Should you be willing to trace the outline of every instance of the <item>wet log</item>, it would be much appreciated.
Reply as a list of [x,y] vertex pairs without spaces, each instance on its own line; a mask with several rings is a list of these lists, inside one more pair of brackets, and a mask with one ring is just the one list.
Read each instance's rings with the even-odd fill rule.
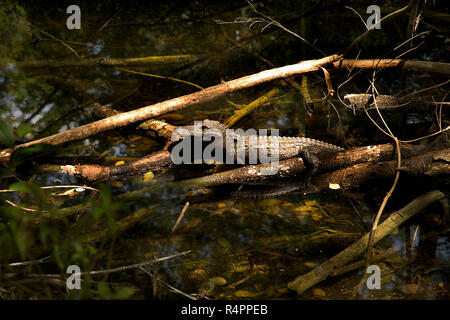
[[[226,171],[203,177],[185,180],[185,183],[197,184],[203,187],[211,187],[226,184],[246,184],[250,185],[267,184],[286,179],[297,178],[305,173],[305,167],[302,159],[298,157],[287,159],[279,162],[277,175],[265,175],[263,170],[268,168],[271,164],[250,165]],[[318,173],[328,172],[338,170],[342,168],[364,163],[369,166],[377,162],[394,159],[395,155],[395,148],[390,144],[378,145],[354,148],[338,152],[328,152],[316,154],[320,162]],[[406,159],[410,157],[422,154],[427,147],[405,144],[401,144],[402,148],[402,158]],[[312,179],[313,184],[320,183],[318,184],[328,190],[328,181],[335,181],[327,178],[333,178],[331,177],[317,175]],[[342,178],[340,181],[345,182]]]
[[73,175],[80,175],[92,181],[105,180],[113,178],[143,174],[150,171],[158,171],[171,166],[172,164],[171,155],[169,151],[165,150],[161,150],[143,158],[123,165],[117,166],[86,165],[67,165],[61,166],[61,172]]

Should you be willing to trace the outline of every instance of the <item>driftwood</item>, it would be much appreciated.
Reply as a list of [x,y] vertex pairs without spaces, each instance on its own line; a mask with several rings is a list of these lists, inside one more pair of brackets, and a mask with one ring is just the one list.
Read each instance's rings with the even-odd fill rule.
[[[92,181],[102,180],[106,180],[123,176],[129,176],[143,174],[149,171],[157,171],[172,166],[172,161],[169,153],[165,147],[163,150],[155,152],[147,156],[119,166],[106,166],[86,164],[87,165],[64,165],[60,167],[62,173],[74,175],[80,175]],[[161,138],[165,140],[167,145],[175,141],[171,141],[172,135],[177,127],[162,121],[156,120],[149,120],[142,123],[137,127],[138,131],[142,131],[147,136],[154,138]],[[91,112],[94,117],[103,118],[112,116],[122,113],[109,107],[103,106],[98,103],[94,103],[91,107]]]
[[371,69],[394,68],[399,68],[403,70],[411,70],[434,73],[446,75],[450,75],[450,63],[439,62],[421,61],[417,60],[397,59],[362,59],[358,60],[354,59],[344,59],[340,61],[333,63],[334,68],[338,69],[341,68],[350,69],[354,68],[361,69]]
[[123,165],[117,166],[86,165],[67,165],[61,166],[61,172],[73,175],[80,175],[92,181],[97,180],[106,180],[115,177],[136,175],[143,174],[149,171],[161,170],[163,168],[171,166],[172,162],[170,152],[166,150],[161,150],[143,158]]
[[[322,190],[329,189],[329,182],[339,184],[341,188],[348,190],[354,190],[377,180],[383,180],[390,179],[395,175],[397,164],[397,159],[390,161],[384,161],[376,163],[364,163],[331,172],[318,175],[312,179],[312,183],[318,188]],[[426,177],[431,178],[446,177],[450,176],[450,148],[440,150],[432,151],[414,156],[402,161],[402,171],[406,176],[418,178]]]
[[[148,120],[143,122],[136,128],[139,133],[142,132],[142,134],[152,138],[162,138],[167,141],[171,140],[172,133],[175,131],[176,127],[165,122],[157,120]],[[123,113],[106,106],[104,106],[98,103],[93,103],[90,110],[92,115],[93,116],[98,119],[110,117],[116,115]]]
[[55,145],[59,145],[87,138],[96,134],[119,127],[146,120],[157,116],[201,103],[208,102],[235,91],[244,89],[270,81],[295,75],[313,71],[317,71],[320,67],[341,59],[340,55],[333,55],[321,59],[304,61],[296,64],[263,71],[259,73],[247,76],[226,82],[201,90],[197,92],[179,97],[131,111],[116,115],[91,123],[44,138],[25,143],[18,146],[0,151],[0,163],[7,165],[12,151],[18,148],[30,146],[39,143],[45,143]]
[[[369,232],[359,240],[346,249],[306,274],[299,276],[293,281],[288,284],[288,288],[296,292],[300,295],[313,286],[324,280],[336,269],[354,260],[367,249]],[[378,227],[374,236],[374,242],[375,244],[398,228],[401,224],[431,204],[446,197],[442,192],[436,190],[427,193],[415,199],[401,209],[393,213],[382,223]]]

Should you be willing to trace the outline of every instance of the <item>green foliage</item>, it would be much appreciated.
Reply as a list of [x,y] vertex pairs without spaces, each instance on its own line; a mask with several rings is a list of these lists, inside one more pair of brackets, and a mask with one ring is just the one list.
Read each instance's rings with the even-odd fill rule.
[[0,145],[3,145],[8,147],[12,147],[14,144],[15,140],[13,132],[11,127],[9,123],[5,120],[0,118]]
[[32,133],[33,131],[32,127],[27,123],[22,123],[17,127],[16,132],[17,136],[21,139],[23,139],[28,133]]
[[5,57],[14,57],[20,53],[26,46],[26,34],[28,30],[28,25],[25,12],[21,7],[16,4],[12,4],[9,0],[7,3],[3,3],[0,12],[0,25],[2,26],[0,29],[0,51],[0,67],[6,62]]
[[12,152],[9,165],[11,167],[16,167],[28,160],[33,156],[47,154],[54,152],[58,149],[57,147],[49,144],[39,143],[38,144],[34,144],[30,146],[17,149]]
[[102,282],[100,282],[97,287],[97,289],[101,299],[113,300],[116,299],[126,299],[132,296],[135,292],[133,288],[129,288],[125,287],[116,289],[112,289],[106,284]]
[[47,198],[45,190],[44,190],[37,185],[33,183],[23,181],[19,181],[19,182],[14,183],[9,186],[9,190],[14,191],[27,193],[33,196],[35,200],[38,205],[39,209],[43,209]]
[[127,207],[124,203],[120,202],[113,202],[112,196],[111,189],[105,185],[101,185],[100,188],[101,201],[95,205],[93,211],[92,215],[95,221],[98,221],[103,218],[106,222],[109,232],[112,233],[115,231],[115,217],[116,213],[123,211],[127,211]]

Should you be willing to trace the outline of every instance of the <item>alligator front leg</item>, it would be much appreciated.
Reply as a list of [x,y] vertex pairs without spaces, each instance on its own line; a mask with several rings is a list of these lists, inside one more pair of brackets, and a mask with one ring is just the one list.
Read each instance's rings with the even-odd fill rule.
[[302,149],[299,155],[302,159],[304,163],[305,167],[306,170],[304,180],[305,178],[304,184],[305,188],[309,188],[313,187],[313,186],[310,181],[313,176],[317,171],[320,165],[320,161],[316,154],[321,151],[320,148],[319,148],[312,146],[307,146]]

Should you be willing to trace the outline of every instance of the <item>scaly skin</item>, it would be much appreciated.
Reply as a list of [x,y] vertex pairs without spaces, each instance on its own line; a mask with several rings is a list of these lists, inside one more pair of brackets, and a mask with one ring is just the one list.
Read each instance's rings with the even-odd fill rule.
[[242,138],[244,142],[245,154],[247,158],[252,147],[258,149],[264,146],[268,150],[267,154],[269,157],[272,146],[275,148],[278,141],[278,151],[280,160],[290,158],[301,155],[302,152],[308,150],[315,153],[322,152],[342,151],[344,149],[338,146],[314,139],[302,137],[293,137],[267,136],[267,142],[262,142],[261,136],[258,142],[257,136],[253,136],[253,141],[251,136],[245,136],[232,132],[233,136],[230,137],[226,136],[226,127],[218,121],[208,120],[204,120],[203,123],[204,127],[211,129],[216,129],[220,131],[222,135],[233,142],[233,146],[237,149],[237,141]]
[[[226,127],[218,121],[208,120],[203,120],[202,125],[202,134],[208,133],[204,129],[214,129],[218,131],[217,133],[209,132],[212,134],[221,134],[223,138],[224,148],[228,154],[233,154],[235,158],[244,161],[237,163],[245,163],[249,158],[250,153],[261,161],[259,149],[263,148],[267,151],[262,153],[267,157],[271,157],[271,152],[274,147],[274,152],[278,147],[278,160],[292,158],[298,156],[302,158],[307,169],[304,179],[305,187],[311,187],[310,182],[311,178],[318,168],[320,163],[318,158],[315,154],[321,152],[331,152],[344,150],[344,148],[315,139],[300,137],[292,137],[245,135],[239,134],[232,130],[228,132]],[[181,127],[187,129],[191,135],[195,135],[194,126]],[[245,159],[242,159],[242,152],[240,152],[244,146]]]

